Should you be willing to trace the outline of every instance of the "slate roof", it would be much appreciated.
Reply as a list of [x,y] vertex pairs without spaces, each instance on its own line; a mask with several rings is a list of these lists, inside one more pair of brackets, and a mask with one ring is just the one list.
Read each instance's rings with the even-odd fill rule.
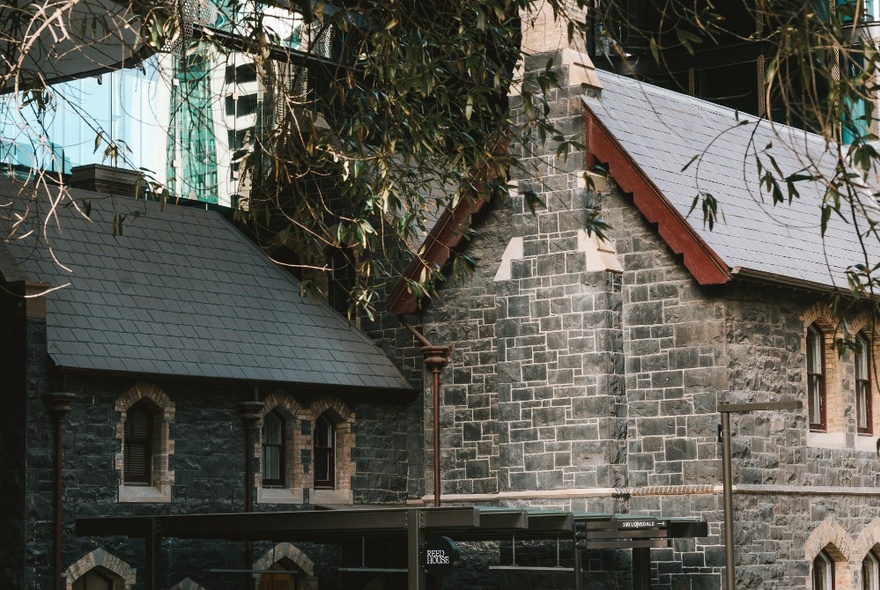
[[[761,191],[756,157],[769,168],[771,155],[786,176],[809,168],[827,173],[835,167],[834,145],[827,147],[822,137],[781,125],[776,125],[708,102],[605,72],[597,72],[603,86],[601,98],[583,97],[589,111],[648,180],[698,240],[728,268],[731,278],[738,274],[759,276],[771,281],[796,282],[819,287],[846,287],[845,268],[865,260],[853,226],[833,217],[823,239],[820,229],[820,207],[825,189],[820,183],[796,183],[801,199],[774,206],[771,196]],[[719,204],[718,221],[711,231],[704,222],[700,206],[688,214],[698,190],[712,194]],[[869,260],[880,261],[880,246],[876,237],[867,240]],[[866,214],[880,220],[875,201],[867,196],[863,202]],[[694,156],[702,153],[701,159],[682,171]],[[612,178],[623,171],[611,169]],[[865,218],[861,218],[861,231],[865,230]]]
[[[7,248],[28,280],[67,286],[47,294],[47,332],[49,355],[57,366],[78,369],[189,377],[300,384],[354,390],[410,391],[412,387],[377,345],[327,305],[301,293],[298,281],[276,265],[218,213],[168,204],[162,212],[156,204],[71,189],[71,196],[79,203],[91,203],[90,222],[65,207],[58,209],[60,224],[50,223],[47,233],[58,263],[52,260],[37,224],[30,224],[35,234],[9,243]],[[19,209],[26,200],[17,194],[22,185],[0,180],[0,203],[12,200]],[[114,208],[127,215],[120,235],[112,235]],[[46,217],[47,194],[41,193],[34,203],[43,207],[40,217]]]

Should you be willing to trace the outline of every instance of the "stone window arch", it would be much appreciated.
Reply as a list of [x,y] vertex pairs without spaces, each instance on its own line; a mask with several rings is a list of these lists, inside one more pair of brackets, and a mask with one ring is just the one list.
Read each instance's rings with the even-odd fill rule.
[[[291,396],[282,392],[271,392],[264,400],[264,405],[260,412],[259,430],[255,450],[260,466],[256,474],[257,503],[302,503],[304,496],[303,490],[307,487],[303,458],[304,453],[307,457],[311,446],[311,414],[306,410]],[[274,419],[281,421],[281,445],[283,460],[280,466],[280,477],[274,482],[264,484],[264,476],[267,472],[267,459],[264,455],[264,445],[267,433],[266,428],[267,418],[270,422]]]
[[78,581],[82,582],[89,572],[97,573],[111,582],[112,590],[129,590],[136,581],[136,570],[131,566],[119,558],[101,548],[97,548],[79,559],[66,569],[63,575],[65,582],[65,590],[73,590]]
[[[856,590],[853,573],[850,567],[854,553],[853,543],[849,535],[837,521],[829,517],[816,528],[805,543],[805,556],[810,566],[810,573],[808,590]],[[859,556],[857,564],[861,565],[862,556]]]
[[[315,421],[312,425],[314,438],[319,417],[323,422],[322,426],[329,425],[332,438],[332,487],[327,485],[327,481],[322,482],[324,486],[316,486],[314,468],[311,472],[312,481],[311,498],[313,503],[353,503],[353,496],[351,486],[351,479],[354,473],[354,463],[351,455],[355,444],[355,438],[352,429],[356,416],[343,401],[335,397],[322,397],[311,406],[310,411]],[[322,449],[313,448],[313,461],[316,457],[314,453]]]
[[844,394],[842,363],[835,347],[839,322],[827,305],[819,303],[810,308],[803,316],[804,328],[802,344],[804,385],[806,401],[805,405],[809,426],[807,441],[810,446],[841,447],[845,446],[845,410],[853,395]]
[[[170,502],[174,473],[170,466],[174,450],[174,443],[170,436],[170,426],[175,414],[175,405],[168,395],[154,384],[140,382],[132,387],[116,400],[115,408],[119,417],[115,430],[116,438],[119,442],[119,449],[115,461],[119,484],[119,502]],[[138,410],[148,409],[150,437],[149,447],[146,459],[147,477],[142,481],[131,481],[126,479],[126,460],[131,458],[131,454],[126,452],[126,438],[132,436],[132,428],[128,413],[134,408]]]
[[[314,564],[311,559],[296,546],[286,541],[275,545],[264,553],[253,565],[254,570],[266,572],[276,569],[280,572],[287,571],[296,572],[295,585],[296,590],[318,590],[318,580],[314,573]],[[268,577],[262,574],[254,574],[254,578],[257,588],[267,587]]]

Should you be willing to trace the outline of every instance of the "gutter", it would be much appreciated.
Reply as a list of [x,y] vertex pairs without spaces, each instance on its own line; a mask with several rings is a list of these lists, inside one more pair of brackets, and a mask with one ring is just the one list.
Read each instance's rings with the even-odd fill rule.
[[847,293],[848,291],[836,286],[771,273],[737,266],[730,269],[730,275],[734,279],[764,283],[827,294],[836,293]]

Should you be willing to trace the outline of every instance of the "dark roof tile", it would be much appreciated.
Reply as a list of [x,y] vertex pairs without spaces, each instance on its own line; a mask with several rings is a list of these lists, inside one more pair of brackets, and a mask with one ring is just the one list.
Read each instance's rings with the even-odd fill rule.
[[[62,264],[72,267],[71,273],[54,264],[44,249],[38,249],[39,256],[24,256],[38,241],[40,226],[34,223],[35,236],[9,245],[9,253],[15,258],[22,274],[32,280],[71,285],[47,295],[47,329],[51,354],[57,364],[76,368],[257,381],[271,381],[332,386],[347,384],[354,388],[410,390],[410,386],[381,349],[326,305],[300,295],[298,282],[274,264],[219,214],[197,209],[167,205],[161,212],[154,203],[137,203],[142,216],[126,224],[123,236],[111,236],[109,203],[87,192],[72,190],[74,199],[92,198],[92,223],[76,217],[68,208],[61,210],[63,236],[52,231],[52,245]],[[0,196],[14,198],[21,185],[0,180]],[[352,373],[362,377],[356,384],[350,380]]]

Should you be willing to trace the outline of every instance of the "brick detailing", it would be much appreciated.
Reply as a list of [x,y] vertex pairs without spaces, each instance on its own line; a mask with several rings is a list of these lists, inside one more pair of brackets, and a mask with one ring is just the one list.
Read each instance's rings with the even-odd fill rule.
[[[352,426],[355,422],[356,416],[342,400],[333,396],[324,396],[315,401],[309,409],[313,420],[325,413],[335,425],[336,465],[336,471],[335,490],[340,491],[351,491],[351,479],[355,472],[355,465],[352,459],[352,450],[355,446],[355,436],[352,431]],[[311,475],[309,480],[310,488],[314,472],[310,471]]]
[[284,418],[285,439],[284,444],[285,466],[284,465],[286,489],[301,491],[306,485],[307,475],[304,471],[302,458],[304,449],[310,452],[312,443],[311,426],[303,427],[303,423],[310,424],[314,419],[312,412],[303,408],[297,400],[285,393],[276,391],[267,395],[264,400],[264,406],[260,413],[261,422],[259,424],[257,440],[255,442],[254,455],[258,460],[260,467],[255,476],[255,484],[258,488],[262,486],[263,465],[262,460],[262,419],[270,412],[277,410]]
[[805,557],[808,563],[812,565],[813,561],[820,551],[825,550],[834,562],[835,590],[852,590],[856,588],[854,581],[857,577],[853,574],[861,569],[861,557],[854,563],[855,554],[852,539],[843,527],[830,516],[819,524],[805,542]]
[[170,500],[170,493],[174,480],[174,472],[170,467],[171,459],[174,454],[174,442],[169,435],[169,424],[174,420],[175,410],[175,404],[164,392],[155,385],[145,382],[140,382],[132,387],[116,400],[115,408],[119,418],[115,425],[115,437],[119,442],[119,450],[115,458],[115,465],[120,486],[124,486],[124,426],[127,410],[142,399],[148,399],[158,408],[157,427],[154,434],[157,435],[152,458],[152,485],[166,500]]
[[853,544],[853,557],[855,562],[860,565],[862,561],[869,551],[873,551],[877,554],[880,554],[880,518],[875,518],[868,524]]
[[106,575],[113,580],[113,590],[129,590],[136,581],[136,572],[134,568],[121,559],[101,548],[97,548],[85,555],[69,566],[63,574],[66,590],[72,590],[74,582],[87,572],[97,567],[101,569],[101,573]]
[[[254,562],[253,569],[263,571],[272,569],[273,565],[277,563],[289,570],[305,575],[298,575],[296,587],[305,590],[318,590],[318,580],[314,573],[314,562],[296,546],[286,541],[275,545]],[[262,574],[254,574],[255,581],[259,586],[259,581]]]

